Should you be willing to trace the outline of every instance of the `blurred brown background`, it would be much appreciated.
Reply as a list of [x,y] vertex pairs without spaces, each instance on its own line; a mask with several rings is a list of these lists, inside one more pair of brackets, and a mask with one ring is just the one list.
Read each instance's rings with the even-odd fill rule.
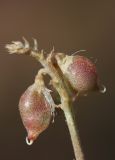
[[44,0],[22,0],[24,1],[12,0],[6,1],[0,0],[0,160],[17,160],[26,159],[30,160],[34,159],[43,160],[73,160],[74,156],[72,147],[69,135],[62,112],[58,110],[58,114],[55,119],[55,123],[48,128],[36,141],[31,147],[26,145],[25,140],[26,132],[21,121],[18,109],[18,102],[21,95],[28,86],[33,83],[35,75],[40,65],[32,58],[27,56],[9,55],[4,48],[5,44],[9,43],[13,40],[21,40],[22,36],[25,36],[32,44],[32,37],[37,38],[39,43],[39,48],[44,49],[48,53],[54,44],[56,51],[63,52],[71,54],[80,49],[86,49],[87,51],[85,55],[89,57],[93,57],[98,59],[97,66],[100,78],[107,88],[107,92],[104,94],[91,94],[87,97],[83,97],[77,101],[75,105],[76,107],[77,121],[82,145],[86,160],[115,160],[115,114],[114,93],[115,89],[114,85],[115,81],[115,9],[115,1],[109,0],[101,0],[97,1],[91,0],[84,1],[80,0],[60,0],[56,1]]

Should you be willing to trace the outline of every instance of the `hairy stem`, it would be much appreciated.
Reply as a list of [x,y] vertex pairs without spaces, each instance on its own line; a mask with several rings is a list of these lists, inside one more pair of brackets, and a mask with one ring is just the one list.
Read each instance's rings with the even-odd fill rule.
[[59,72],[58,73],[58,68],[55,68],[53,64],[52,65],[52,61],[49,61],[48,65],[49,67],[50,72],[54,73],[50,75],[52,75],[52,79],[54,79],[54,77],[55,77],[57,81],[56,80],[56,84],[54,80],[54,86],[58,92],[61,98],[61,108],[64,112],[67,124],[70,134],[72,142],[73,147],[76,160],[84,160],[84,158],[83,153],[81,148],[80,143],[77,127],[76,128],[75,114],[72,104],[72,99],[71,99],[69,86],[65,85],[66,81],[66,80],[62,78],[63,77],[61,74],[61,77]]
[[64,104],[63,109],[65,116],[67,124],[71,138],[72,143],[73,147],[76,160],[84,160],[83,152],[82,151],[80,146],[80,142],[77,128],[75,119],[75,115],[73,110],[73,106],[70,104],[68,103],[70,102],[66,102],[63,104],[63,106]]

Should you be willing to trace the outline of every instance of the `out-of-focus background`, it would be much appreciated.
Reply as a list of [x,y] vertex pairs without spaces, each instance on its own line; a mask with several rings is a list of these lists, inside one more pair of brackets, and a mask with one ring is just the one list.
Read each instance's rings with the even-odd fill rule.
[[10,55],[7,52],[4,48],[5,44],[9,43],[12,41],[21,40],[23,35],[32,43],[32,37],[37,38],[39,43],[39,49],[44,49],[48,54],[54,45],[56,52],[64,52],[68,54],[71,54],[80,49],[85,49],[88,51],[83,54],[89,57],[93,57],[94,62],[97,58],[97,66],[100,78],[103,84],[107,87],[107,91],[105,94],[93,93],[86,97],[81,97],[75,104],[78,128],[82,146],[86,160],[115,160],[115,112],[114,93],[115,89],[114,85],[115,81],[115,2],[111,0],[101,0],[97,1],[91,0],[84,1],[80,0],[57,0],[59,1],[51,0],[22,0],[24,1],[13,0],[5,1],[1,0],[0,3],[0,160],[7,160],[37,159],[42,160],[73,160],[74,156],[72,147],[67,127],[62,112],[58,110],[58,114],[55,119],[55,123],[53,124],[43,133],[39,137],[31,147],[26,145],[25,141],[26,133],[21,121],[18,108],[18,102],[21,95],[28,86],[33,83],[35,75],[41,66],[31,57],[26,56]]

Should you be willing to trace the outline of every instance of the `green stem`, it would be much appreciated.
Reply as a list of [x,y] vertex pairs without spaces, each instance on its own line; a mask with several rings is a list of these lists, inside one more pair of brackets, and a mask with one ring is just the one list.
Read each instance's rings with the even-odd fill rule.
[[70,106],[68,102],[63,104],[65,106],[61,106],[63,107],[63,109],[65,116],[67,124],[71,138],[72,143],[73,147],[76,160],[84,160],[84,158],[83,153],[81,149],[79,137],[77,128],[76,124],[75,117],[73,109],[73,105],[72,107],[70,103]]

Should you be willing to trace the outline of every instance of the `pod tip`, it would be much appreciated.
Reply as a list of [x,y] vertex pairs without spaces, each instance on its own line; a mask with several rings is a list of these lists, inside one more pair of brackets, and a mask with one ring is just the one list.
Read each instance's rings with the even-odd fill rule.
[[100,90],[99,88],[100,93],[105,93],[106,91],[106,87],[103,85],[101,85]]
[[31,139],[29,140],[27,136],[26,138],[26,142],[28,146],[29,144],[29,146],[33,144],[33,140]]

